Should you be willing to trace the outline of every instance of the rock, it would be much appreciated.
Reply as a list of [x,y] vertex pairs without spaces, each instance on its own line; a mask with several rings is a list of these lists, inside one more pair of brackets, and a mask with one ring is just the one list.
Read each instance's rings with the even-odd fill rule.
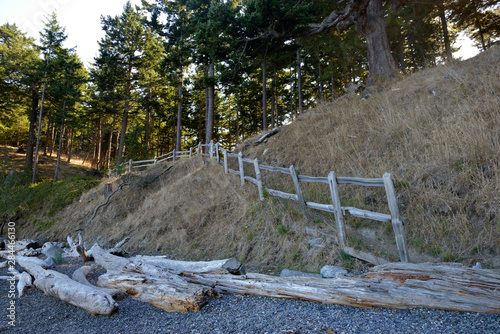
[[43,265],[42,266],[44,269],[51,268],[55,266],[55,262],[53,258],[51,257],[49,257],[43,261]]
[[305,233],[310,236],[315,237],[319,236],[318,235],[318,231],[316,229],[309,227],[305,227]]
[[481,262],[476,262],[476,263],[472,268],[478,269],[482,269],[482,267],[480,263]]
[[321,274],[306,273],[303,272],[286,269],[285,269],[281,272],[280,277],[307,277],[322,278]]
[[327,265],[323,267],[322,267],[320,271],[322,277],[325,278],[334,278],[341,277],[347,274],[347,270],[344,269],[340,267],[330,266],[331,265]]
[[240,262],[233,258],[231,258],[223,265],[223,269],[227,270],[230,274],[237,275],[245,275],[246,271],[244,265]]
[[0,238],[0,250],[5,250],[6,248],[6,242],[5,244],[6,239],[1,237]]
[[326,247],[322,244],[323,240],[322,238],[313,238],[309,239],[309,246],[312,247],[318,247],[322,248]]

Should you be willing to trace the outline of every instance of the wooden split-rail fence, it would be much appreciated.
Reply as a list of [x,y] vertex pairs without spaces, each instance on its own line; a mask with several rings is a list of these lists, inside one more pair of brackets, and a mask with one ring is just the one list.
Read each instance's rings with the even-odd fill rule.
[[[257,186],[260,200],[264,200],[264,193],[277,197],[298,202],[303,213],[306,217],[308,208],[334,213],[339,246],[344,252],[375,264],[381,264],[380,259],[368,253],[357,251],[347,245],[344,218],[346,214],[356,217],[391,223],[393,228],[401,262],[409,262],[408,249],[402,219],[400,215],[397,203],[397,198],[393,182],[390,174],[386,173],[380,178],[337,177],[333,170],[326,177],[318,177],[299,175],[292,164],[289,168],[264,165],[259,163],[258,159],[251,159],[243,157],[242,153],[234,154],[223,148],[217,143],[203,144],[199,143],[195,148],[191,148],[187,151],[173,151],[150,160],[134,161],[130,160],[109,171],[109,175],[116,174],[121,170],[131,172],[152,166],[158,163],[170,160],[174,161],[182,157],[190,158],[196,155],[206,156],[217,160],[218,163],[223,165],[226,174],[231,173],[239,176],[241,185],[244,185],[246,181]],[[379,213],[352,207],[345,207],[341,205],[338,184],[351,184],[368,187],[385,187],[390,214]],[[290,176],[295,189],[295,193],[288,193],[265,187],[262,181],[261,170],[283,173]],[[306,201],[300,184],[304,182],[329,184],[331,203],[325,204]],[[253,165],[255,176],[245,175],[244,162]],[[237,158],[238,164],[238,170],[229,169],[229,158]]]

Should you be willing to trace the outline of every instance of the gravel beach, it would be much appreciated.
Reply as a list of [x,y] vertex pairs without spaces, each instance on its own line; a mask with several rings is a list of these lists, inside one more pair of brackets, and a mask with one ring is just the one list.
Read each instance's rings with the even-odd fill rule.
[[[111,316],[93,316],[84,310],[45,295],[37,289],[29,289],[21,299],[16,296],[16,318],[14,327],[8,324],[8,307],[11,300],[8,296],[9,284],[7,280],[0,280],[0,304],[2,315],[0,323],[0,332],[13,333],[187,333],[379,333],[500,333],[500,314],[488,314],[457,312],[419,308],[402,310],[375,308],[367,309],[336,305],[327,305],[313,302],[249,296],[226,295],[218,299],[209,299],[207,304],[198,313],[170,313],[127,297],[119,302],[119,311]],[[55,269],[69,275],[82,263],[57,266]],[[94,283],[98,275],[102,273],[94,269],[89,280]],[[8,275],[7,269],[0,269],[0,276]]]

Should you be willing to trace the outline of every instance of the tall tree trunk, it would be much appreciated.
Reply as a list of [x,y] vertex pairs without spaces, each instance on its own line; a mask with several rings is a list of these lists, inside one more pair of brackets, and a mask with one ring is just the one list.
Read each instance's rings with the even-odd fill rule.
[[331,88],[332,102],[334,102],[337,98],[337,93],[335,83],[335,79],[333,75],[332,74],[331,81]]
[[303,100],[302,93],[302,82],[301,67],[300,50],[297,50],[297,75],[298,95],[298,114],[300,115],[303,113],[303,109],[302,104],[303,106],[302,98]]
[[[58,177],[58,173],[60,164],[61,152],[63,144],[64,123],[64,117],[61,121],[60,135],[59,138],[59,144],[57,156],[57,160],[54,177],[53,182],[56,182]],[[63,106],[63,116],[64,114],[65,107],[66,105],[66,101],[64,101]]]
[[31,111],[29,119],[29,133],[27,146],[26,153],[25,164],[24,169],[26,172],[31,170],[33,163],[33,156],[35,137],[35,129],[36,119],[38,107],[38,93],[36,88],[33,88],[32,95],[32,102]]
[[266,64],[266,60],[265,55],[262,61],[262,104],[263,124],[263,130],[266,131],[268,130],[267,121],[267,93],[266,95],[267,87],[267,81]]
[[97,121],[97,132],[96,155],[96,169],[99,170],[100,170],[99,166],[101,162],[102,144],[103,135],[102,126],[102,120],[100,117]]
[[34,165],[33,169],[32,184],[34,184],[36,180],[36,176],[38,159],[39,145],[42,123],[43,107],[45,92],[47,77],[48,67],[50,56],[50,49],[47,58],[45,71],[44,76],[44,82],[43,86],[42,93],[40,108],[38,126],[37,137],[35,153]]
[[108,170],[109,170],[111,161],[111,157],[112,145],[113,135],[116,117],[116,114],[113,114],[113,119],[110,128],[109,142],[108,147],[106,159],[106,165]]
[[239,143],[240,129],[240,119],[239,121],[240,113],[240,101],[238,97],[236,100],[237,105],[236,112],[236,145],[240,144]]
[[123,115],[122,120],[122,125],[120,135],[120,140],[118,150],[117,159],[121,159],[123,154],[125,141],[125,137],[128,123],[128,116],[130,108],[130,95],[132,88],[131,77],[132,79],[132,68],[133,67],[129,66],[128,71],[128,79],[126,85],[126,91],[125,93],[126,97]]
[[67,163],[70,163],[72,155],[73,147],[74,129],[75,128],[71,127],[71,132],[69,141],[69,145]]
[[151,96],[151,88],[149,88],[148,91],[148,101],[146,110],[145,129],[145,155],[147,155],[149,151],[150,145],[150,126],[151,110],[150,106]]
[[445,8],[443,3],[440,3],[439,8],[439,12],[443,33],[444,41],[446,58],[448,62],[452,62],[453,60],[450,42],[449,33],[447,26],[447,21],[445,12]]
[[321,59],[322,58],[318,57],[318,84],[319,96],[319,100],[322,101],[324,100],[323,89],[322,74]]
[[205,141],[208,145],[212,141],[213,137],[214,121],[214,64],[212,60],[210,60],[209,67],[209,75],[210,83],[209,83],[207,112],[206,123],[206,139]]
[[52,124],[51,122],[51,134],[49,146],[49,156],[51,156],[52,158],[53,149],[55,141],[56,127],[56,125],[54,121]]
[[272,90],[272,102],[271,113],[272,115],[271,128],[275,128],[277,125],[277,105],[276,86],[276,67],[274,67],[274,72]]
[[49,143],[50,141],[50,128],[51,124],[52,124],[50,120],[52,112],[50,109],[49,112],[47,115],[47,121],[46,138],[45,143],[43,156],[47,156]]
[[367,9],[366,20],[361,19],[356,22],[356,30],[365,38],[367,46],[367,52],[369,67],[369,77],[367,82],[367,86],[371,86],[379,80],[385,80],[393,78],[398,75],[395,63],[391,53],[386,30],[386,21],[384,17],[384,12],[382,6],[382,0],[371,0],[368,5]]
[[182,120],[183,98],[183,68],[184,67],[180,66],[179,80],[178,87],[178,95],[177,116],[176,137],[176,151],[181,151],[181,147],[182,127]]
[[[157,139],[156,152],[155,156],[159,156],[163,154],[160,153],[161,133],[161,117],[158,117],[158,132]],[[153,124],[154,126],[154,121]]]

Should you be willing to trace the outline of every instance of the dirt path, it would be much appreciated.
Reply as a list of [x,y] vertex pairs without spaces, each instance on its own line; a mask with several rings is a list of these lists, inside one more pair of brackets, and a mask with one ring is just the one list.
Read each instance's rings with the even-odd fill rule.
[[[58,178],[60,180],[65,178],[83,176],[87,176],[92,171],[89,165],[83,163],[83,161],[77,157],[72,159],[70,163],[67,163],[67,156],[63,154],[61,158],[59,173]],[[16,153],[17,149],[16,147],[0,145],[0,161],[6,162],[4,166],[0,162],[1,169],[10,170],[14,168],[18,171],[23,171],[26,154],[24,153]],[[57,161],[57,154],[55,153],[51,156],[47,156],[39,155],[38,164],[38,175],[53,178]]]

